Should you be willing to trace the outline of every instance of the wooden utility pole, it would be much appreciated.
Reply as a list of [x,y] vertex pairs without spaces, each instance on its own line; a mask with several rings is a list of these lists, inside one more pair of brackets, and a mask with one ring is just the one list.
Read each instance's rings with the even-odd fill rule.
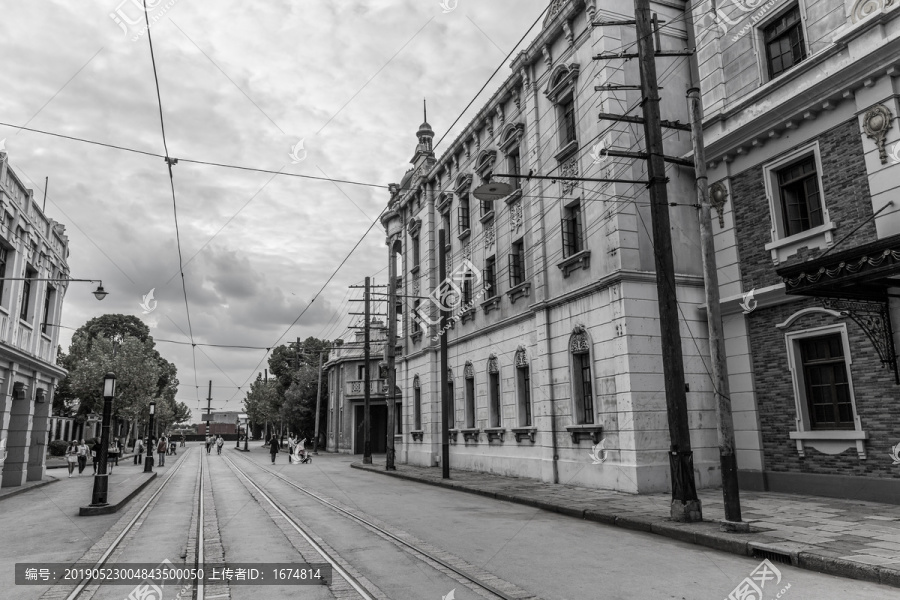
[[321,391],[322,393],[322,371],[324,351],[320,351],[319,354],[318,377],[317,396],[316,402],[314,435],[313,454],[318,454],[319,425],[320,419]]
[[370,428],[371,424],[370,417],[370,277],[365,277],[364,304],[364,415],[363,419],[364,431],[364,449],[363,464],[372,464]]
[[662,360],[670,435],[670,464],[672,493],[671,516],[676,522],[702,521],[701,503],[696,493],[687,406],[672,247],[660,111],[660,101],[655,60],[654,38],[658,35],[651,21],[650,0],[634,0],[638,57],[640,72],[645,141],[647,148],[649,189],[660,323]]
[[[440,341],[440,381],[441,415],[441,442],[442,452],[441,456],[442,478],[446,479],[450,478],[450,471],[449,432],[451,420],[451,400],[448,393],[448,343],[446,326],[450,317],[449,311],[445,309],[443,300],[440,305],[440,317],[439,322],[441,327],[439,331]],[[441,228],[438,233],[438,245],[439,267],[438,277],[439,297],[443,298],[443,289],[439,286],[444,286],[447,277],[446,264],[445,230]]]
[[708,190],[708,180],[702,126],[702,109],[699,88],[692,88],[687,91],[690,116],[699,208],[700,236],[705,286],[710,349],[717,414],[719,450],[725,512],[725,528],[732,531],[749,531],[749,524],[742,523],[732,413],[728,379],[724,335],[721,314],[720,297],[711,216],[711,206]]
[[388,321],[386,347],[387,379],[387,392],[386,396],[388,420],[387,431],[386,471],[396,470],[395,461],[395,442],[394,435],[397,419],[401,417],[396,414],[396,387],[395,364],[395,352],[397,332],[396,321],[396,304],[397,282],[396,263],[394,255],[393,242],[389,249],[389,272],[387,317]]

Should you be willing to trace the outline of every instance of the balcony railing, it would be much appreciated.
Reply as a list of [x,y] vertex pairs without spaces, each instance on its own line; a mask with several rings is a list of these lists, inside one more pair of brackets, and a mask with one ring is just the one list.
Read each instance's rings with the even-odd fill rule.
[[[345,396],[349,397],[364,396],[365,387],[364,386],[364,380],[354,380],[345,382]],[[384,379],[372,379],[370,382],[370,395],[383,395],[386,382]]]

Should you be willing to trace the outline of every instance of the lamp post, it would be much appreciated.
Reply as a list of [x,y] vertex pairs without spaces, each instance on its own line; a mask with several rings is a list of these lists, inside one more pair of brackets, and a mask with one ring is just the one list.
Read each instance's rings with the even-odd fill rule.
[[246,423],[244,441],[244,450],[245,452],[249,451],[248,446],[249,435],[250,427],[249,414]]
[[107,461],[110,436],[110,424],[113,399],[115,395],[116,377],[115,373],[107,373],[104,378],[103,389],[104,403],[102,421],[101,443],[99,467],[93,483],[92,501],[90,506],[99,507],[107,505],[108,487]]
[[92,293],[98,301],[102,301],[108,294],[103,288],[101,280],[76,279],[64,278],[33,278],[29,277],[23,278],[0,278],[0,282],[7,281],[36,281],[59,282],[81,282],[98,283],[98,288]]
[[236,416],[236,449],[240,449],[240,416]]
[[149,404],[149,418],[146,449],[147,455],[145,459],[144,470],[145,473],[152,472],[154,464],[153,451],[151,444],[154,422],[155,409],[156,403],[152,400]]

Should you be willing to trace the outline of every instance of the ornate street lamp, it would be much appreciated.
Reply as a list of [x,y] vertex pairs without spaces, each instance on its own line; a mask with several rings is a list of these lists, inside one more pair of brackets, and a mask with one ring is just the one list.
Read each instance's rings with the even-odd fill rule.
[[153,433],[155,409],[156,404],[153,400],[149,404],[149,418],[147,438],[147,455],[145,459],[144,470],[145,473],[152,472],[154,463],[153,450],[151,447],[151,442]]
[[107,505],[108,489],[108,478],[107,467],[108,449],[110,437],[110,424],[113,400],[115,395],[116,383],[116,375],[110,372],[105,375],[103,386],[104,405],[103,410],[100,457],[98,471],[94,479],[91,507],[101,507]]
[[34,278],[30,277],[20,278],[0,278],[0,282],[5,281],[36,281],[59,282],[81,282],[98,283],[98,288],[92,293],[98,301],[102,301],[108,294],[103,287],[101,280],[74,279],[68,278]]

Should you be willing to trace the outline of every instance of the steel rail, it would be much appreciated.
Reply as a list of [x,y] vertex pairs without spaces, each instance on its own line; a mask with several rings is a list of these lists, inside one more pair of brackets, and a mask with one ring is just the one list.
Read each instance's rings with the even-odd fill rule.
[[504,600],[517,600],[517,598],[509,595],[485,582],[465,572],[434,555],[402,539],[381,527],[340,507],[297,484],[280,474],[252,461],[247,457],[241,456],[247,461],[278,479],[315,499],[319,502],[327,506],[349,518],[355,520],[402,545],[464,578],[479,587],[495,595]]
[[298,525],[296,521],[276,504],[269,494],[263,491],[249,476],[246,472],[239,467],[229,458],[225,456],[225,460],[254,488],[265,499],[316,551],[321,557],[331,565],[334,570],[338,573],[366,600],[377,600],[371,593],[328,554],[302,527]]
[[[204,560],[204,500],[203,461],[205,455],[201,451],[198,471],[199,483],[199,489],[197,547],[195,557],[195,568],[199,570],[203,568]],[[194,600],[204,600],[205,594],[204,578],[198,578],[193,595]]]
[[[156,491],[152,494],[119,535],[118,535],[92,568],[91,571],[101,568],[138,521],[143,515],[149,506],[167,485],[172,478],[180,469],[188,455],[187,451],[170,474],[168,474],[166,478]],[[74,600],[79,597],[84,590],[94,578],[86,576],[66,598],[66,600]]]

